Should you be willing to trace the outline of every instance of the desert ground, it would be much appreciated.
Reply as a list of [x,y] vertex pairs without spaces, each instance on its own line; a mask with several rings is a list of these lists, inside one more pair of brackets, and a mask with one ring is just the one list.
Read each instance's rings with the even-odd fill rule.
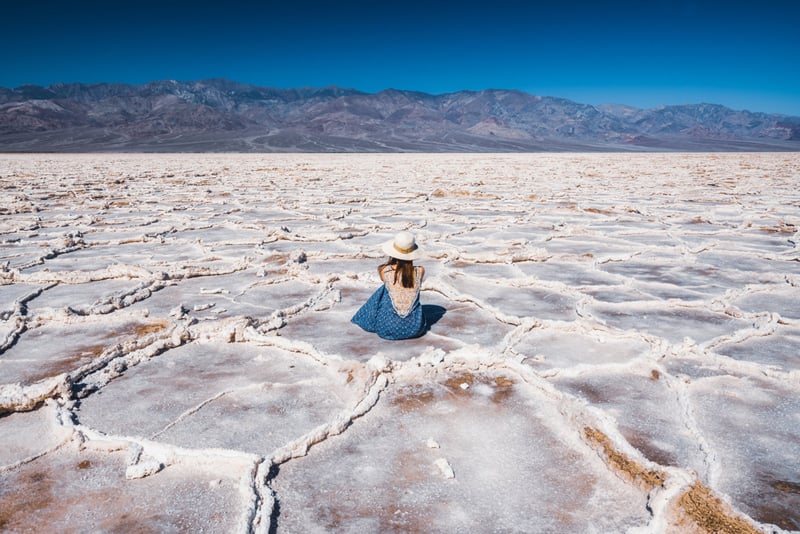
[[[520,532],[565,533],[800,532],[800,154],[794,153],[648,154],[166,154],[0,155],[0,532]],[[418,339],[388,342],[359,329],[349,319],[380,283],[376,268],[384,260],[379,245],[402,229],[416,233],[426,274],[420,297],[431,329]]]

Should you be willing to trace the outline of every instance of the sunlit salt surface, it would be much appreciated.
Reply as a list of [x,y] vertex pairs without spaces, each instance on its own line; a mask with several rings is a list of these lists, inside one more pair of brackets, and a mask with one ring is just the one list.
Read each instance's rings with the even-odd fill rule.
[[[800,155],[760,154],[353,155],[0,155],[0,531],[317,532],[800,532]],[[379,284],[380,244],[401,230],[413,231],[424,249],[426,273],[421,298],[431,329],[419,339],[387,342],[360,330],[349,319]]]

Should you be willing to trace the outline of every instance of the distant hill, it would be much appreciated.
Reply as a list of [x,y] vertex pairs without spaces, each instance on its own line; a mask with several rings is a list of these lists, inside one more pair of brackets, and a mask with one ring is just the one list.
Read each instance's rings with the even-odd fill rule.
[[716,104],[699,104],[642,109],[621,105],[592,106],[554,97],[537,96],[514,90],[463,91],[439,95],[391,89],[372,94],[337,87],[281,89],[259,87],[222,79],[191,82],[158,81],[140,85],[111,84],[61,84],[0,89],[0,152],[50,151],[61,152],[96,151],[193,152],[210,151],[259,152],[387,152],[631,151],[678,150],[693,151],[800,150],[800,117],[732,110]]

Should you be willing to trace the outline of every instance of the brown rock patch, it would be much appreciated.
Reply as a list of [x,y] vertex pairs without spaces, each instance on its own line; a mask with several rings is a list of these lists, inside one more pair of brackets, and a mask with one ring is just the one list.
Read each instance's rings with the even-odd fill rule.
[[678,506],[683,515],[683,522],[688,521],[695,524],[700,530],[700,532],[718,534],[761,534],[760,530],[756,529],[751,523],[742,517],[736,515],[730,507],[722,502],[710,489],[699,481],[697,481],[678,498]]
[[657,487],[662,486],[666,476],[664,472],[652,469],[648,469],[626,455],[615,449],[609,438],[602,432],[594,428],[584,427],[584,436],[593,446],[599,447],[608,464],[614,471],[628,479],[644,490],[649,491]]

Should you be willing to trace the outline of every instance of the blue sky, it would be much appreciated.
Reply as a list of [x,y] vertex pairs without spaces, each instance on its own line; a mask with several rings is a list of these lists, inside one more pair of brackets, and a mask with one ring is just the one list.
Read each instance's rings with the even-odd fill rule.
[[559,96],[587,104],[622,103],[640,107],[704,102],[719,103],[732,108],[800,115],[800,1],[702,1],[674,0],[526,2],[499,0],[476,3],[448,1],[365,2],[291,0],[276,2],[142,0],[138,2],[45,0],[5,3],[0,14],[0,87],[62,82],[118,82],[138,84],[161,79],[194,80],[219,77],[269,87],[342,86],[373,93],[388,88],[416,90],[434,94],[491,88],[516,89],[539,95]]

